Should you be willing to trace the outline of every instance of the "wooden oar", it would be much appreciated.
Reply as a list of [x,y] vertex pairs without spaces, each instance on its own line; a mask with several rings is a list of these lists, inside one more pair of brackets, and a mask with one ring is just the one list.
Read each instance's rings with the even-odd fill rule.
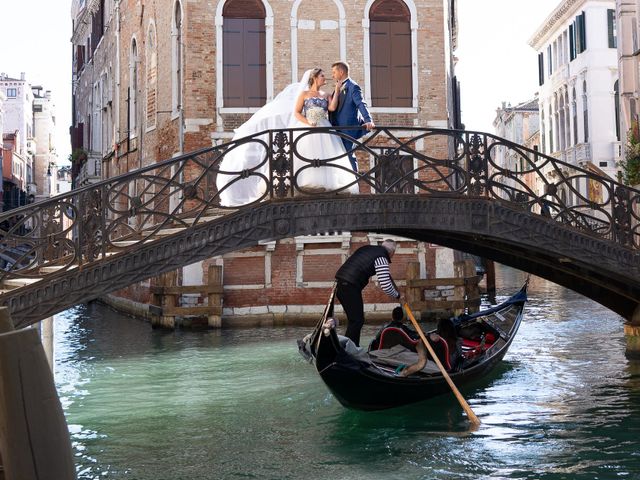
[[404,306],[407,315],[415,328],[428,351],[455,395],[471,423],[475,425],[479,425],[480,421],[459,391],[453,382],[425,336],[423,331],[413,315],[409,306],[405,301]]

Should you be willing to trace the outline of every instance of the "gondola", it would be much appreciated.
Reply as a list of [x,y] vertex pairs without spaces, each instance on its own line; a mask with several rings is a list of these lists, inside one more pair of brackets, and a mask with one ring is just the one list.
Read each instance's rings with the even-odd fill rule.
[[[417,353],[411,350],[411,345],[416,343],[403,330],[394,326],[382,327],[368,349],[356,347],[350,340],[337,334],[336,329],[326,319],[332,317],[334,290],[322,316],[312,333],[298,341],[299,351],[304,358],[314,365],[325,384],[342,405],[349,408],[368,411],[388,409],[425,400],[452,391],[433,360],[429,359],[424,369],[405,377],[398,375],[399,366],[411,364],[417,360]],[[498,364],[507,352],[517,332],[523,317],[524,306],[527,300],[527,282],[519,291],[504,302],[494,307],[472,314],[458,316],[451,319],[457,334],[461,340],[462,353],[458,366],[448,373],[452,381],[459,387],[484,376]],[[438,337],[429,335],[436,331],[426,332],[430,340]],[[447,352],[440,349],[446,359]],[[434,350],[440,359],[438,350]]]

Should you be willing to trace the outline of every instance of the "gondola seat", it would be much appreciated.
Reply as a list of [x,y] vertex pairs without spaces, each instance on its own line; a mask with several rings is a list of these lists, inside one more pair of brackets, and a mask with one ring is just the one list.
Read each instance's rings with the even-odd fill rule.
[[416,352],[416,346],[419,340],[412,340],[406,332],[399,328],[395,327],[388,327],[381,332],[378,349],[389,349],[397,345],[401,345],[411,351]]

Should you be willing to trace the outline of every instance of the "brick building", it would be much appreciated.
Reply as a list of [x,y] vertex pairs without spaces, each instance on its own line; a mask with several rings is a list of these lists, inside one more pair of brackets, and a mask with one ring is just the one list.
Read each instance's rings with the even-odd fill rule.
[[[369,0],[312,2],[308,0],[206,0],[195,2],[180,0],[73,0],[74,96],[72,138],[74,151],[73,176],[77,186],[98,177],[107,178],[200,148],[225,142],[233,136],[233,130],[307,69],[319,65],[329,71],[332,62],[345,59],[351,66],[351,76],[360,83],[377,125],[445,127],[459,126],[457,82],[453,73],[456,32],[456,0]],[[337,235],[322,235],[271,242],[181,269],[177,280],[184,285],[201,284],[209,263],[224,266],[225,314],[274,316],[319,311],[335,270],[354,248],[381,239],[376,235],[346,231]],[[444,270],[452,271],[452,255],[428,244],[402,241],[391,268],[395,277],[403,278],[407,262],[419,261],[422,276],[445,276],[436,271],[436,257],[449,259],[439,263]],[[365,297],[368,309],[388,312],[392,306],[382,294],[370,286]],[[149,302],[148,281],[118,294],[141,303]],[[366,167],[367,158],[360,156],[359,161]]]

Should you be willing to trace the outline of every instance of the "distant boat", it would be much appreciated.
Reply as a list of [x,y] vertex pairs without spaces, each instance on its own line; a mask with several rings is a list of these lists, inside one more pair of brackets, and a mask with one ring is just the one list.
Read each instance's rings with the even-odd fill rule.
[[[341,404],[345,407],[362,410],[382,410],[425,400],[452,391],[433,360],[429,359],[425,368],[411,375],[403,377],[396,373],[398,366],[417,362],[418,355],[412,347],[416,342],[406,334],[404,329],[393,326],[383,327],[367,350],[358,348],[346,337],[339,336],[334,328],[326,328],[324,321],[332,310],[333,293],[323,316],[311,334],[298,341],[299,350],[303,357],[313,364],[322,379]],[[492,308],[469,315],[462,315],[452,319],[457,333],[462,340],[462,356],[460,366],[447,373],[457,387],[482,377],[492,370],[506,354],[518,330],[527,298],[527,282],[521,290],[504,302]],[[445,341],[441,340],[434,350],[444,365],[448,365],[448,348]],[[427,337],[436,330],[426,333]]]

